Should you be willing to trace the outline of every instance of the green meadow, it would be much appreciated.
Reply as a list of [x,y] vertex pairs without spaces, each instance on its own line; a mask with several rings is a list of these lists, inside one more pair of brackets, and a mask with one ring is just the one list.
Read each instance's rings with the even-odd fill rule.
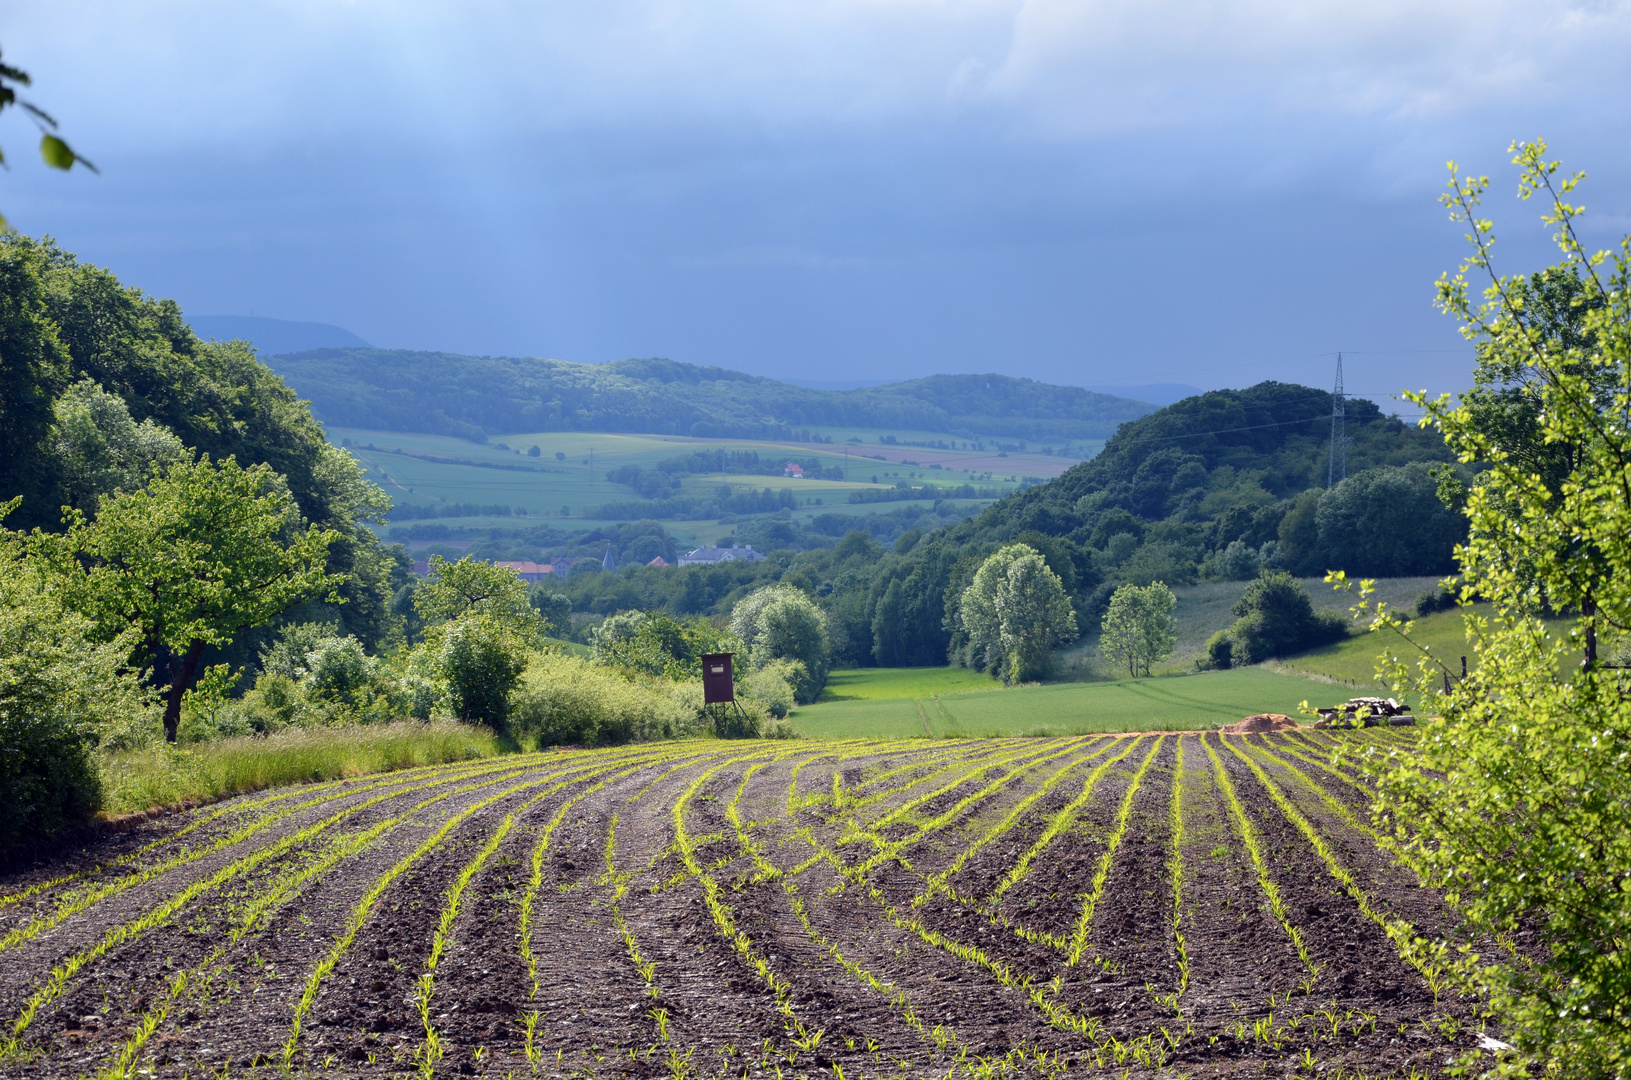
[[[1052,478],[1078,459],[1040,454],[967,449],[964,440],[955,440],[962,449],[933,449],[878,443],[880,433],[918,441],[955,441],[949,436],[910,432],[834,431],[832,444],[570,432],[550,432],[508,435],[481,443],[445,436],[329,427],[329,439],[353,453],[374,480],[400,505],[499,504],[541,519],[568,519],[575,529],[594,523],[584,518],[584,510],[608,503],[639,503],[643,498],[631,488],[605,480],[608,471],[628,464],[648,468],[703,447],[756,452],[764,459],[820,460],[824,468],[839,467],[845,479],[794,480],[777,475],[708,475],[683,477],[682,493],[712,493],[725,483],[737,491],[791,488],[799,499],[803,517],[846,506],[852,491],[892,487],[898,482],[945,487],[970,484],[1007,493],[1025,477]],[[469,524],[515,523],[513,518],[482,518],[438,519]],[[540,449],[537,458],[528,453],[534,445]],[[904,504],[871,504],[888,509]],[[1082,453],[1098,447],[1082,443]],[[843,442],[853,434],[861,443]]]
[[834,673],[820,702],[797,709],[790,715],[795,728],[802,736],[815,739],[963,737],[1212,729],[1261,711],[1295,715],[1301,701],[1322,705],[1349,696],[1328,682],[1254,668],[1132,680],[1001,687],[982,675],[959,669],[869,669]]

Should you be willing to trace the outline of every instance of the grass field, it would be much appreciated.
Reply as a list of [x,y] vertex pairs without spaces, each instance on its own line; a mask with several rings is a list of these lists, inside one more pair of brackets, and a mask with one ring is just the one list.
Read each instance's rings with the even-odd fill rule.
[[[987,677],[958,669],[871,669],[833,674],[841,682],[835,696],[797,709],[790,715],[796,730],[807,738],[824,739],[943,737],[1213,729],[1259,711],[1294,715],[1301,700],[1317,705],[1349,696],[1326,682],[1254,668],[1149,679],[995,688]],[[981,688],[966,689],[971,675]]]
[[561,1077],[1060,1080],[1065,1077],[1436,1077],[1485,1030],[1504,1034],[1474,1001],[1439,992],[1435,952],[1402,944],[1454,932],[1454,913],[1392,862],[1363,815],[1367,789],[1332,758],[1350,743],[1411,749],[1411,733],[1384,731],[1240,737],[1194,735],[833,744],[693,741],[509,756],[255,794],[145,824],[44,863],[0,872],[1,1074],[50,1080],[157,1077]]
[[[599,523],[584,519],[584,510],[608,503],[643,501],[633,489],[605,480],[608,471],[624,465],[652,468],[662,461],[707,448],[757,452],[763,460],[819,458],[824,466],[842,468],[845,479],[796,481],[779,476],[737,475],[685,476],[681,492],[710,494],[726,483],[738,491],[791,488],[810,514],[848,505],[849,493],[865,488],[890,487],[901,481],[946,487],[965,484],[1010,491],[1025,477],[1053,478],[1078,459],[1033,453],[921,448],[878,443],[878,434],[952,443],[952,437],[912,433],[854,432],[859,444],[843,442],[851,432],[834,432],[834,444],[566,432],[507,435],[482,443],[435,435],[332,427],[328,437],[354,454],[370,475],[400,505],[435,506],[453,503],[499,504],[534,517],[581,528]],[[516,527],[524,518],[438,519],[451,524]],[[540,448],[539,457],[527,456],[532,445]],[[1081,444],[1084,452],[1101,444]]]

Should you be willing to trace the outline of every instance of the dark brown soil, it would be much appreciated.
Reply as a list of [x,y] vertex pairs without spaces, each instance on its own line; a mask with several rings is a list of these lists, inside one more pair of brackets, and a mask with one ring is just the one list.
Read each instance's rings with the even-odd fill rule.
[[[403,1076],[976,1076],[1051,1076],[1306,1076],[1305,1053],[1329,1074],[1436,1075],[1478,1038],[1465,1003],[1436,999],[1235,751],[1245,752],[1320,836],[1373,908],[1436,935],[1453,933],[1454,917],[1363,832],[1365,791],[1285,751],[1327,759],[1333,739],[1281,735],[980,741],[867,746],[691,743],[523,757],[264,795],[169,816],[0,878],[0,1016],[17,1047],[0,1061],[0,1077]],[[1065,823],[994,909],[987,898],[1057,819]],[[1248,834],[1308,955],[1305,962],[1258,876]],[[1092,771],[1129,747],[1071,819],[1060,818]],[[1077,963],[1069,950],[1089,894],[1097,896]],[[522,950],[522,904],[531,903],[531,957]],[[1096,888],[1125,801],[1127,824]],[[1175,844],[1171,813],[1176,789],[1183,832]],[[1243,831],[1227,792],[1233,791],[1250,825]],[[448,933],[432,973],[431,955],[441,927]]]

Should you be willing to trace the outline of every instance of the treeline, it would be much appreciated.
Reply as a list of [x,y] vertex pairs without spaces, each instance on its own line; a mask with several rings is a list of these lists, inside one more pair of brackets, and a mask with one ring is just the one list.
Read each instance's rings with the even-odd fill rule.
[[1030,439],[1091,439],[1109,436],[1119,423],[1150,413],[1152,406],[1122,398],[1001,375],[946,375],[851,391],[815,390],[719,368],[654,359],[587,365],[540,359],[477,357],[405,350],[325,349],[272,358],[273,367],[312,403],[317,417],[337,425],[481,438],[509,432],[594,431],[791,440],[802,435],[814,442],[811,425],[939,431],[966,437],[1004,435]]
[[669,459],[649,468],[629,464],[608,470],[606,480],[630,487],[648,499],[661,500],[673,498],[679,490],[681,478],[687,475],[739,474],[748,475],[785,476],[787,464],[799,464],[805,479],[846,480],[842,465],[824,465],[821,459],[813,457],[802,461],[781,457],[763,459],[756,451],[730,451],[719,449],[710,451],[696,451],[689,455]]
[[405,504],[393,506],[388,513],[390,521],[421,520],[439,518],[456,518],[482,516],[493,517],[529,516],[526,509],[503,504],[443,503],[439,504]]

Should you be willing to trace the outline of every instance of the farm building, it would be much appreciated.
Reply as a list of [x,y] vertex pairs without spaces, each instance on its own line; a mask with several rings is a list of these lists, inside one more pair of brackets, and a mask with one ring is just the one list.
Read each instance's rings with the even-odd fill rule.
[[753,550],[752,545],[744,547],[700,547],[679,557],[678,565],[682,567],[690,565],[712,565],[725,562],[741,560],[755,562],[764,560],[766,556]]

